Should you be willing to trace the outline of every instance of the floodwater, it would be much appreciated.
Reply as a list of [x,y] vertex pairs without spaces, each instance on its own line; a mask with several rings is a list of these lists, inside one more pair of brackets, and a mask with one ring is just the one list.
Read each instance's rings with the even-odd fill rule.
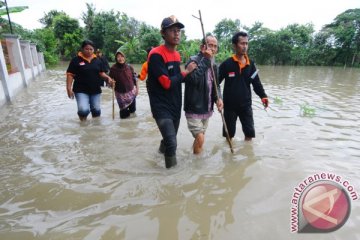
[[[234,142],[234,155],[221,135],[222,118],[217,111],[211,119],[206,135],[205,150],[201,156],[194,156],[191,151],[192,139],[183,116],[178,135],[178,166],[165,170],[163,157],[157,151],[160,139],[160,135],[151,114],[144,82],[141,82],[140,94],[137,100],[137,113],[129,119],[119,120],[117,106],[114,120],[112,120],[112,106],[111,89],[103,88],[101,119],[91,119],[81,124],[76,116],[76,102],[67,98],[65,88],[65,66],[44,73],[34,81],[10,103],[0,108],[0,167],[0,239],[82,239],[86,240],[109,239],[161,239],[165,240],[180,239],[255,239],[277,240],[282,239],[360,239],[360,160],[360,69],[350,69],[319,67],[274,67],[260,66],[260,76],[270,100],[270,108],[266,111],[262,108],[259,97],[253,94],[253,106],[257,137],[250,143],[244,143],[240,123]],[[331,173],[347,181],[347,193],[356,200],[351,199],[351,210],[348,220],[340,229],[329,233],[307,234],[291,233],[291,215],[292,201],[295,190],[307,177],[322,173]]]

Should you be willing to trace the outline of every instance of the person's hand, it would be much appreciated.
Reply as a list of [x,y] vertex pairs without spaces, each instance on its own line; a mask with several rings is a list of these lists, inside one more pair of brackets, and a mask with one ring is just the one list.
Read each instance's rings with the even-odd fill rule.
[[208,48],[209,49],[204,49],[202,52],[203,55],[207,58],[211,59],[213,56],[214,55],[212,50]]
[[219,98],[216,102],[217,107],[219,112],[222,112],[223,108],[223,102],[221,98]]
[[194,62],[190,62],[186,67],[185,71],[187,75],[188,74],[191,73],[193,70],[197,68],[197,64]]
[[115,86],[115,82],[112,78],[108,78],[108,79],[107,83],[110,88],[111,88]]
[[139,88],[135,86],[136,89],[135,96],[138,96],[139,92]]
[[269,106],[269,103],[268,98],[262,98],[261,100],[263,105],[265,109]]
[[71,88],[67,88],[67,94],[70,99],[74,99],[74,93]]

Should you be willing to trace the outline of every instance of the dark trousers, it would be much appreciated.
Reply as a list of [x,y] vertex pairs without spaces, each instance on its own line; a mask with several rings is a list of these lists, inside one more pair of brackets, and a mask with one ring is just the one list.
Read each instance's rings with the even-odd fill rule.
[[162,140],[165,146],[165,156],[170,156],[168,157],[174,156],[176,155],[177,143],[177,139],[176,139],[179,126],[180,122],[180,119],[175,120],[171,119],[156,119],[156,122],[159,129],[161,133],[163,140]]
[[[255,133],[253,115],[252,107],[251,106],[247,106],[239,109],[235,111],[235,110],[224,109],[224,116],[227,127],[229,133],[229,137],[232,138],[235,136],[236,130],[236,124],[237,118],[239,118],[241,123],[243,132],[245,136],[245,137],[249,137],[253,138],[255,137]],[[224,127],[223,128],[223,136],[226,137],[226,133]]]
[[120,110],[120,118],[122,119],[126,118],[130,116],[130,113],[134,113],[136,110],[136,99],[134,99],[132,103],[126,108],[122,110]]

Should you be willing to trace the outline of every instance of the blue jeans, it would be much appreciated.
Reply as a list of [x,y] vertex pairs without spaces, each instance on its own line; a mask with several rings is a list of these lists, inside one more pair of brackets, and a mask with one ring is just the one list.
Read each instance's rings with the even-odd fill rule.
[[91,111],[92,117],[98,117],[101,115],[100,102],[101,98],[101,94],[93,94],[79,93],[75,93],[75,97],[77,102],[78,109],[78,113],[77,111],[79,117],[87,117]]
[[156,122],[159,129],[163,138],[163,142],[165,146],[165,156],[170,156],[168,157],[174,156],[176,155],[177,143],[177,139],[176,139],[180,121],[180,119],[175,120],[169,119],[156,119]]

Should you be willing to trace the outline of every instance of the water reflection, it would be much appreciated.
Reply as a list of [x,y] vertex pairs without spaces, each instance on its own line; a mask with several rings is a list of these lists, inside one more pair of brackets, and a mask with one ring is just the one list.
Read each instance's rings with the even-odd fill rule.
[[[112,114],[110,89],[104,89],[102,104],[102,117],[82,123],[78,121],[75,102],[68,99],[65,90],[64,68],[50,70],[35,81],[11,103],[0,108],[0,181],[0,239],[240,239],[289,239],[326,239],[330,236],[337,239],[356,239],[360,203],[354,202],[349,220],[340,230],[327,235],[306,235],[290,234],[289,223],[290,201],[293,189],[300,181],[309,175],[323,171],[336,173],[349,180],[356,190],[360,192],[359,170],[360,144],[360,115],[357,104],[360,100],[360,71],[356,69],[301,67],[264,67],[260,68],[260,75],[270,98],[270,110],[264,111],[259,100],[254,96],[254,113],[257,136],[251,144],[245,143],[240,130],[234,138],[234,155],[230,151],[226,142],[221,136],[221,116],[215,113],[209,124],[209,129],[206,134],[205,151],[201,156],[194,156],[191,151],[192,137],[187,128],[185,118],[181,122],[178,137],[178,167],[168,170],[164,168],[163,156],[156,152],[161,137],[151,115],[144,83],[141,83],[136,115],[126,120],[112,119]],[[307,107],[313,110],[313,114],[303,114]]]

